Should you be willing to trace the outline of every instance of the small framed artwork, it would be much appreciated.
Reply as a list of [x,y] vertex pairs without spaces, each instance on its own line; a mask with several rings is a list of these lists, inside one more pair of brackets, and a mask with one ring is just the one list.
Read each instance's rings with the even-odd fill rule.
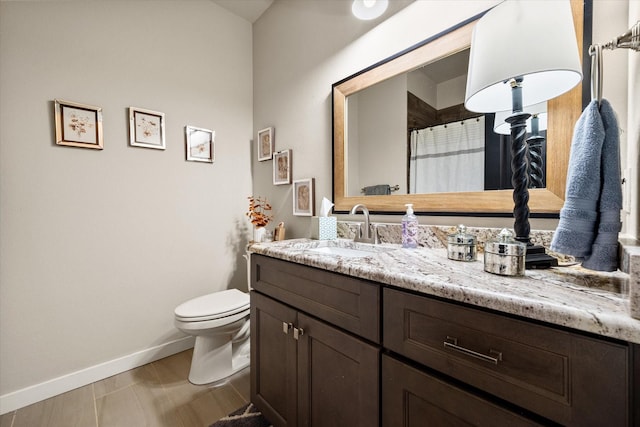
[[103,135],[102,110],[100,107],[54,99],[56,144],[59,145],[103,150]]
[[314,216],[314,178],[309,178],[307,179],[293,180],[293,215],[302,216]]
[[291,150],[287,149],[273,154],[273,184],[278,185],[291,184]]
[[165,148],[165,124],[164,113],[143,109],[129,106],[130,145],[133,146],[164,150]]
[[215,151],[214,142],[215,132],[211,130],[192,126],[185,126],[186,146],[186,161],[192,161],[213,163],[215,156]]
[[271,160],[273,155],[274,145],[274,135],[275,131],[273,127],[270,127],[263,129],[258,132],[257,141],[258,160],[260,161]]

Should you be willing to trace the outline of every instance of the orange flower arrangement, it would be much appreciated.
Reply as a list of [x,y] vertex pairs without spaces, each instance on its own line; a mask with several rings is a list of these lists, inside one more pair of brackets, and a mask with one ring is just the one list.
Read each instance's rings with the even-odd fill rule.
[[265,227],[273,217],[267,213],[273,210],[271,206],[266,200],[266,198],[260,197],[249,196],[249,210],[246,214],[247,217],[249,217],[251,223],[256,227]]

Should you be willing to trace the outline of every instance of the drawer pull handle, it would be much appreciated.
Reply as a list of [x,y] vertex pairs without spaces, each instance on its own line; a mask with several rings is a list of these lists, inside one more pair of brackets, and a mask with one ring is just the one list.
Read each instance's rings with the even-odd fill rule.
[[466,348],[458,345],[458,341],[457,338],[447,336],[446,340],[443,347],[448,348],[490,363],[497,365],[499,361],[502,361],[502,353],[494,350],[490,350],[490,353],[495,355],[497,357],[492,357]]
[[301,328],[293,328],[293,335],[294,339],[298,340],[299,338],[300,337],[304,335],[304,330]]
[[293,327],[292,323],[283,322],[282,325],[284,334],[288,334],[288,331]]

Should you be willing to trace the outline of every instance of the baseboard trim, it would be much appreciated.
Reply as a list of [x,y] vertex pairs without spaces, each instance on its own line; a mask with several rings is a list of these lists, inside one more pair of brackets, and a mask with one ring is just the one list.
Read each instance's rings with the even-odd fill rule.
[[16,410],[29,405],[109,377],[194,347],[194,338],[189,336],[150,348],[116,359],[87,368],[41,383],[9,393],[0,396],[0,415]]

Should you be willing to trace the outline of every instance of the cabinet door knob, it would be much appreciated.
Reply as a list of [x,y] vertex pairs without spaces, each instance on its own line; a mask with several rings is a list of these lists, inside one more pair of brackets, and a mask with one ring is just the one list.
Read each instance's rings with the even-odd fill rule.
[[293,327],[292,323],[283,322],[282,325],[284,334],[288,334],[288,331]]
[[301,328],[293,328],[293,335],[294,339],[298,340],[303,334],[304,336],[304,330]]

